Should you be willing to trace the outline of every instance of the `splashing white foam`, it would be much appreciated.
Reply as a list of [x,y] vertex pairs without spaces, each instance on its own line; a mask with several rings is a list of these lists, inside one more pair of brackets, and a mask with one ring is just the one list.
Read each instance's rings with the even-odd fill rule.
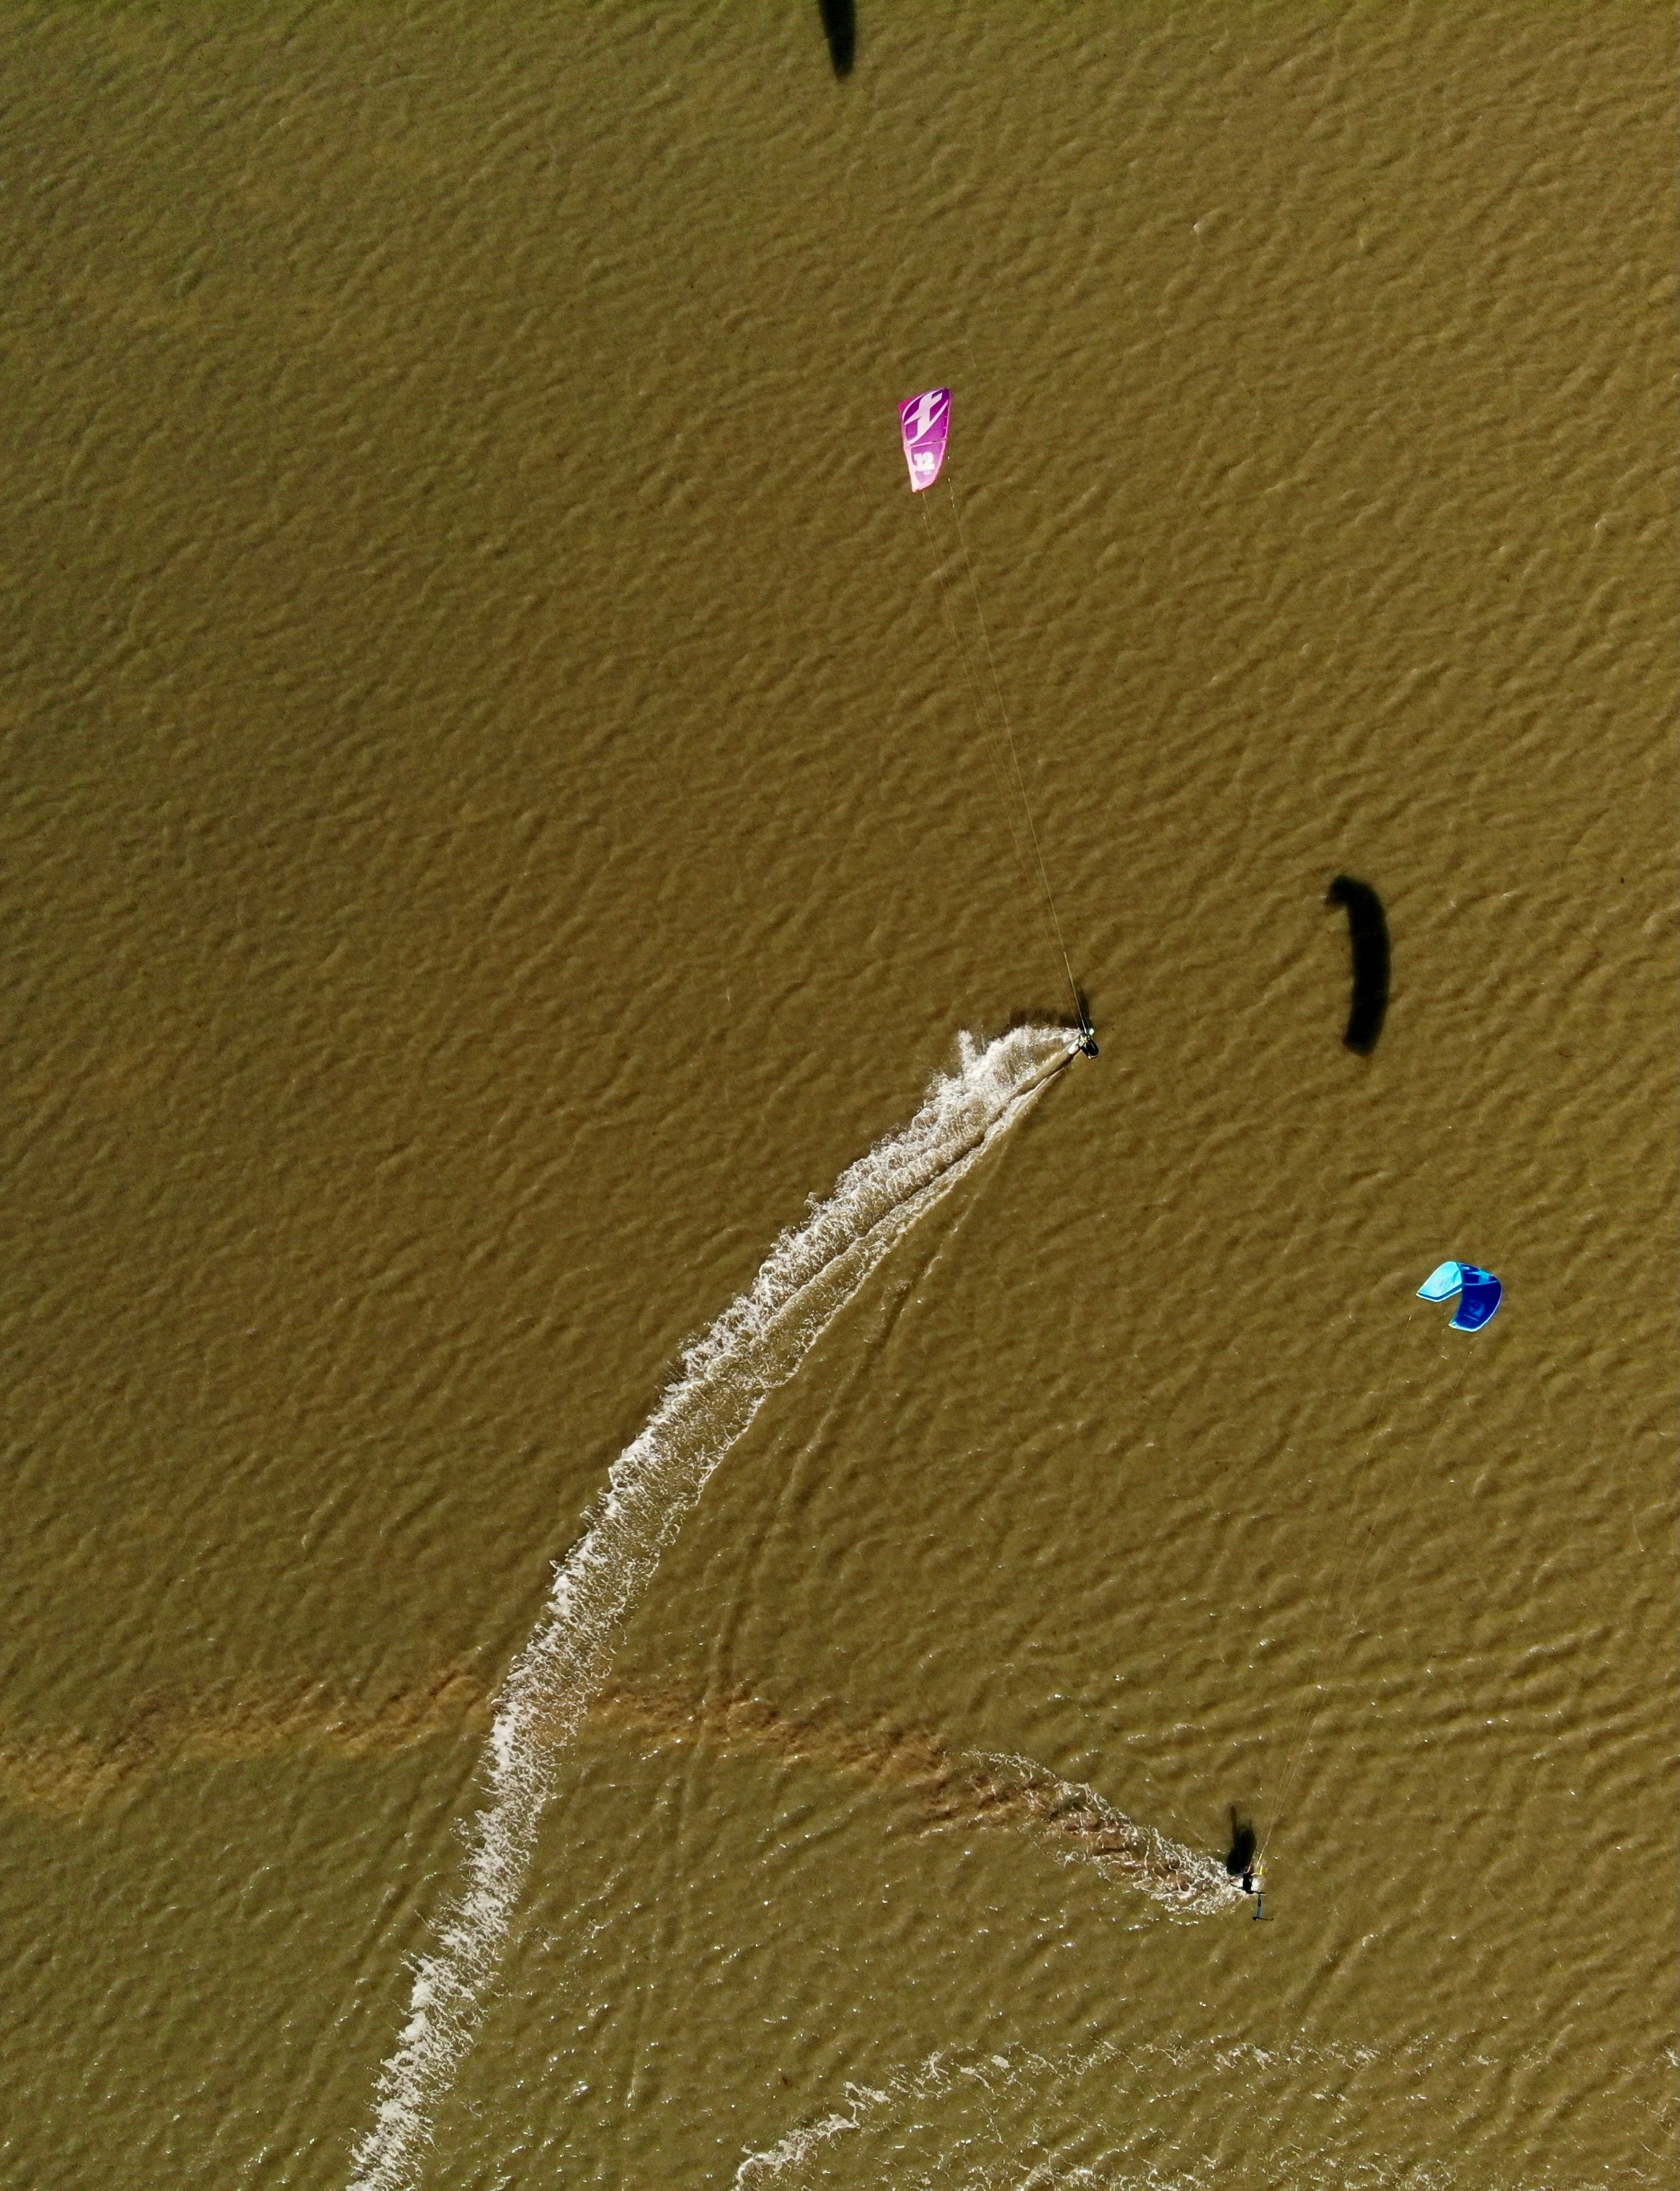
[[1301,2191],[1455,2191],[1457,2177],[1416,2159],[1343,2145],[1344,2125],[1316,2152],[1299,2137],[1302,2089],[1321,2089],[1328,2069],[1339,2091],[1368,2066],[1410,2057],[1424,2066],[1439,2049],[1432,2034],[1392,2049],[1287,2040],[1268,2050],[1221,2034],[1161,2038],[1108,2036],[1039,2050],[1011,2040],[996,2048],[944,2047],[874,2086],[847,2082],[842,2096],[764,2148],[743,2154],[733,2191],[811,2191],[840,2183],[948,2188],[948,2191],[1204,2191],[1229,2177],[1229,2159],[1197,2150],[1167,2125],[1175,2115],[1190,2131],[1222,2081],[1254,2132],[1264,2125],[1263,2151],[1286,2154],[1284,2180]]
[[750,1286],[692,1346],[645,1428],[615,1462],[583,1535],[558,1568],[544,1618],[506,1677],[483,1765],[488,1798],[472,1827],[463,1887],[440,1923],[437,1949],[418,1965],[408,2019],[379,2075],[374,2122],[356,2148],[352,2191],[401,2191],[416,2182],[432,2139],[436,2111],[470,2048],[485,1993],[498,1966],[553,1782],[554,1763],[604,1682],[624,1621],[646,1589],[659,1558],[716,1467],[771,1393],[793,1376],[820,1335],[889,1251],[1020,1117],[1069,1055],[1069,1038],[1057,1028],[1020,1027],[984,1046],[964,1035],[958,1071],[936,1079],[915,1118],[842,1174],[832,1194],[777,1241]]
[[1090,1786],[1062,1780],[1029,1757],[982,1752],[971,1759],[979,1819],[1023,1827],[1063,1863],[1091,1864],[1106,1879],[1125,1882],[1158,1900],[1173,1916],[1198,1918],[1245,1902],[1242,1888],[1220,1858],[1187,1847],[1125,1816]]

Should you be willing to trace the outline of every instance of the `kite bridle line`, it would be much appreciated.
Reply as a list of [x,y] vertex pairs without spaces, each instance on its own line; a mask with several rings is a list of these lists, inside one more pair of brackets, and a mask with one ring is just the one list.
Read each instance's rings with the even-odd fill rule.
[[[997,714],[1005,738],[1000,746],[971,657],[970,646],[942,589],[941,606],[957,646],[975,714],[986,733],[988,756],[1025,880],[1039,897],[1051,945],[1062,963],[1080,1027],[1088,1025],[1085,1006],[1073,973],[1024,781],[1011,721],[1003,693],[953,478],[947,477],[956,531],[988,666]],[[937,569],[939,559],[931,515],[923,496],[922,518]],[[1024,839],[1016,816],[1017,802],[1026,827]]]
[[[1379,1512],[1369,1512],[1363,1545],[1358,1547],[1358,1568],[1352,1582],[1342,1632],[1335,1656],[1322,1681],[1316,1682],[1298,1716],[1296,1729],[1273,1807],[1273,1816],[1254,1858],[1256,1870],[1284,1818],[1286,1801],[1314,1732],[1327,1695],[1347,1657],[1368,1594],[1373,1568],[1383,1545],[1378,1535]],[[1314,1638],[1312,1656],[1317,1658],[1329,1634],[1342,1579],[1354,1556],[1353,1530],[1344,1535],[1344,1546]],[[1430,1455],[1427,1443],[1413,1468],[1397,1505],[1400,1514],[1408,1511]],[[1469,1366],[1466,1359],[1447,1397],[1448,1407],[1458,1397]]]
[[1029,891],[1036,890],[1036,880],[1027,841],[1023,839],[1003,763],[1003,754],[977,677],[970,646],[946,593],[943,575],[943,557],[925,499],[920,506],[936,574],[940,612],[956,647],[974,718],[982,731],[988,761],[1016,856]]

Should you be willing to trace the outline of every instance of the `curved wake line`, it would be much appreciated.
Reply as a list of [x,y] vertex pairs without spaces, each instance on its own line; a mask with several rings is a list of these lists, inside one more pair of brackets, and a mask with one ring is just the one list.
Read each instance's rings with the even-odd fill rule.
[[1023,1827],[1062,1863],[1091,1864],[1107,1880],[1123,1882],[1161,1903],[1176,1917],[1200,1917],[1245,1901],[1240,1885],[1218,1858],[1197,1851],[1125,1816],[1089,1785],[1063,1781],[1034,1760],[1018,1756],[981,1752],[971,1759],[972,1796],[980,1819]]
[[1225,1861],[1130,1819],[1090,1785],[1064,1780],[1035,1761],[1012,1754],[955,1751],[931,1729],[886,1720],[846,1723],[830,1707],[793,1714],[747,1688],[698,1700],[668,1693],[633,1691],[605,1684],[591,1716],[590,1728],[639,1735],[656,1745],[700,1742],[728,1750],[760,1751],[789,1763],[800,1761],[854,1775],[911,1801],[927,1834],[994,1829],[1022,1833],[1062,1864],[1091,1865],[1105,1880],[1136,1889],[1165,1905],[1173,1916],[1199,1917],[1249,1901]]
[[[1111,2149],[1098,2164],[1062,2170],[1041,2143],[1043,2102],[1054,2096],[1064,2126],[1070,2102],[1087,2120],[1060,2131],[1057,2144],[1100,2149],[1113,2131],[1111,2094],[1094,2108],[1080,2105],[1078,2095],[1093,2076],[1119,2063],[1136,2091],[1158,2102],[1176,2072],[1195,2093],[1221,2075],[1245,2085],[1280,2068],[1355,2073],[1393,2051],[1369,2046],[1286,2042],[1271,2050],[1222,2037],[1129,2041],[1110,2037],[1039,2052],[1012,2040],[996,2049],[943,2047],[877,2086],[846,2082],[841,2103],[809,2116],[767,2148],[744,2154],[734,2177],[734,2191],[771,2191],[772,2186],[834,2182],[823,2149],[848,2134],[868,2143],[891,2138],[890,2153],[878,2160],[870,2182],[960,2184],[970,2191],[1005,2183],[1013,2191],[1083,2186],[1092,2191],[1139,2191],[1139,2187],[1211,2185],[1222,2179],[1216,2160],[1197,2157],[1170,2178],[1148,2162],[1140,2174]],[[1416,2187],[1445,2181],[1376,2155],[1355,2165],[1352,2175],[1313,2173],[1312,2182]],[[1427,2040],[1409,2042],[1398,2054],[1430,2053]],[[868,2162],[848,2174],[861,2182]],[[1287,2085],[1278,2105],[1289,2106]]]
[[914,1119],[842,1174],[831,1196],[775,1243],[753,1283],[683,1355],[681,1369],[639,1436],[618,1456],[579,1539],[559,1566],[544,1615],[504,1683],[485,1756],[487,1799],[471,1828],[464,1883],[438,1925],[438,1947],[418,1964],[407,2021],[379,2076],[373,2125],[356,2149],[351,2191],[403,2191],[416,2182],[432,2138],[434,2117],[470,2048],[527,1876],[542,1814],[553,1790],[555,1765],[605,1681],[624,1622],[647,1588],[659,1559],[715,1470],[771,1393],[793,1377],[817,1340],[890,1250],[1024,1113],[1070,1055],[1065,1030],[1028,1026],[982,1046],[964,1034],[958,1071],[937,1078]]

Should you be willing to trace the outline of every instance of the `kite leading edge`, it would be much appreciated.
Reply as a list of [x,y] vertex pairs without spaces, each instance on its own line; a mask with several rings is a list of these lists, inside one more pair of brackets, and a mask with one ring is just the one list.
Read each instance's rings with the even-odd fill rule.
[[935,484],[943,466],[949,427],[952,391],[947,388],[928,390],[900,404],[899,410],[903,447],[914,492],[920,492]]

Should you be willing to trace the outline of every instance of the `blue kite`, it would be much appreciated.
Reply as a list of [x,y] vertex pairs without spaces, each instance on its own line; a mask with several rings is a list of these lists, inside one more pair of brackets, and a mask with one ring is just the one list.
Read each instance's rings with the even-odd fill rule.
[[1419,1298],[1441,1301],[1459,1295],[1459,1305],[1449,1328],[1472,1332],[1482,1328],[1491,1319],[1500,1305],[1503,1290],[1501,1280],[1490,1272],[1471,1263],[1448,1261],[1439,1265],[1419,1289]]

